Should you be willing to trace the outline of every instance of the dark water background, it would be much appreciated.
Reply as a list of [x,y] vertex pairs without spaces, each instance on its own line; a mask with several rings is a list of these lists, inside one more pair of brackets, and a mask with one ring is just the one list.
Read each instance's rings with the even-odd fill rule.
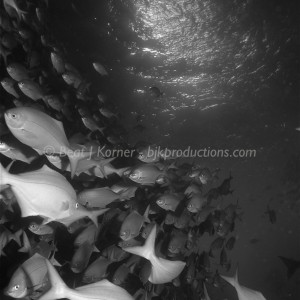
[[[268,300],[300,299],[300,270],[288,281],[285,267],[279,259],[278,255],[300,260],[300,133],[294,129],[300,126],[299,93],[299,1],[236,0],[172,1],[156,0],[116,1],[84,0],[71,1],[51,0],[49,6],[49,18],[54,35],[66,48],[69,60],[88,78],[96,80],[98,75],[92,70],[92,61],[99,60],[109,71],[109,80],[99,82],[99,86],[115,103],[122,115],[121,121],[128,131],[128,142],[133,143],[143,140],[174,149],[184,149],[189,146],[194,149],[208,148],[213,149],[253,149],[257,151],[256,157],[232,158],[202,158],[197,160],[202,166],[221,168],[220,178],[224,178],[232,171],[234,194],[225,201],[234,203],[238,199],[243,211],[242,222],[237,221],[236,230],[238,241],[230,256],[234,267],[239,261],[239,276],[241,284],[262,292]],[[277,212],[277,222],[272,224],[264,213],[268,204]],[[159,98],[152,97],[147,91],[150,86],[158,86],[165,94]],[[142,115],[142,124],[147,128],[142,133],[132,129],[136,124],[136,115]],[[217,296],[210,299],[225,299]]]
[[[193,1],[138,0],[134,1],[80,1],[74,2],[79,14],[70,9],[70,3],[56,0],[51,3],[54,30],[66,46],[71,56],[80,63],[83,71],[90,75],[92,60],[100,60],[110,71],[110,81],[103,88],[115,102],[123,116],[122,122],[129,132],[128,140],[133,143],[140,140],[146,140],[166,147],[184,149],[188,146],[197,149],[208,147],[212,149],[256,149],[256,158],[199,158],[201,165],[221,168],[224,177],[231,171],[234,178],[233,183],[234,191],[231,201],[238,201],[244,212],[242,222],[238,222],[236,230],[239,239],[231,256],[234,265],[239,262],[239,276],[241,284],[262,291],[267,299],[279,300],[286,299],[300,299],[300,270],[288,281],[285,267],[276,256],[280,255],[300,260],[300,133],[294,129],[300,125],[299,96],[299,5],[297,1],[281,1],[251,0],[231,1],[215,0]],[[141,133],[132,130],[136,114],[144,115],[142,124],[148,128]],[[277,222],[272,225],[264,213],[268,204],[277,212]],[[158,100],[146,91],[150,86],[157,86],[165,93]]]

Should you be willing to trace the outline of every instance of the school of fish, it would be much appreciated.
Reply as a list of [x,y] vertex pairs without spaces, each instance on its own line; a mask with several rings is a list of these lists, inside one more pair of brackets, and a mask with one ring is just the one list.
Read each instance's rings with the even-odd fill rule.
[[[198,165],[178,159],[148,155],[156,146],[141,142],[134,146],[126,144],[126,132],[119,123],[119,115],[115,106],[93,80],[89,80],[68,58],[66,49],[51,33],[51,27],[47,18],[48,0],[28,1],[2,0],[0,14],[0,65],[6,75],[1,80],[3,100],[0,107],[0,124],[1,128],[0,145],[1,160],[0,169],[0,258],[3,294],[13,298],[49,300],[65,298],[73,300],[181,299],[208,300],[212,289],[218,289],[227,282],[235,288],[239,300],[258,300],[265,299],[262,293],[240,285],[237,276],[231,277],[220,275],[232,270],[230,253],[237,241],[235,222],[240,218],[239,207],[231,188],[231,173],[220,182],[218,175],[220,170],[211,170],[203,163]],[[100,59],[88,62],[92,73],[96,72],[99,81],[109,80],[110,71]],[[126,149],[131,153],[130,157],[116,157],[106,154]],[[163,94],[157,87],[150,87],[151,93],[158,97]]]

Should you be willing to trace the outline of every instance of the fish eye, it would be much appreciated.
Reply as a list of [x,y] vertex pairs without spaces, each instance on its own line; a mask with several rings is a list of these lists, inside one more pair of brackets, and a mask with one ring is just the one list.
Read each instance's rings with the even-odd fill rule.
[[162,199],[158,199],[157,202],[157,204],[163,204],[163,200]]
[[17,291],[20,287],[20,285],[15,285],[13,288],[14,291]]
[[30,224],[29,228],[34,229],[38,228],[37,227],[37,225],[35,224]]
[[80,208],[79,207],[79,203],[76,203],[75,206],[76,209]]
[[11,118],[16,119],[17,117],[17,115],[15,114],[11,114]]

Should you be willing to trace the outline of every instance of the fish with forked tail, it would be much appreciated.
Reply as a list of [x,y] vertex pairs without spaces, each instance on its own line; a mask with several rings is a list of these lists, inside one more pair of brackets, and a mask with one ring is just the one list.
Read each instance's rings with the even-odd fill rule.
[[156,229],[156,225],[154,225],[148,238],[143,246],[127,247],[123,249],[127,252],[144,257],[151,262],[152,267],[150,275],[148,279],[151,283],[156,284],[161,284],[165,283],[170,282],[180,274],[185,267],[186,263],[182,261],[172,261],[161,258],[156,256],[154,246],[155,248]]
[[72,300],[130,300],[134,299],[126,290],[112,283],[105,279],[97,282],[79,287],[75,289],[69,288],[63,281],[56,270],[50,262],[46,259],[46,265],[47,265],[49,280],[50,278],[51,288],[38,299],[41,300],[49,300],[65,298]]
[[2,184],[10,184],[13,191],[16,197],[22,213],[22,217],[35,216],[39,215],[47,219],[44,224],[54,221],[59,221],[71,217],[73,222],[81,217],[89,216],[94,223],[98,226],[96,212],[90,211],[87,210],[78,203],[75,191],[68,181],[59,173],[45,166],[38,170],[17,175],[11,174],[6,171],[0,163],[0,176]]
[[63,124],[44,113],[35,109],[27,107],[20,107],[18,108],[10,109],[5,112],[5,120],[7,125],[14,136],[23,143],[31,147],[41,154],[51,152],[50,154],[56,153],[65,154],[69,157],[71,166],[71,176],[73,177],[76,171],[78,161],[86,157],[90,157],[90,152],[74,151],[71,149],[63,128]]

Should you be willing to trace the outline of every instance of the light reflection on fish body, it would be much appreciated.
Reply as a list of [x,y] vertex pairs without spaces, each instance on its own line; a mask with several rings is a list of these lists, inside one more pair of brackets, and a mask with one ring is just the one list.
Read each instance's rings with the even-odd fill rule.
[[50,280],[51,286],[50,290],[49,290],[38,299],[41,300],[51,300],[56,299],[67,298],[71,300],[121,300],[133,300],[133,297],[124,289],[120,287],[113,284],[106,279],[99,281],[95,283],[82,286],[75,289],[71,289],[64,283],[59,275],[55,269],[48,260],[46,262],[48,271],[48,275]]

